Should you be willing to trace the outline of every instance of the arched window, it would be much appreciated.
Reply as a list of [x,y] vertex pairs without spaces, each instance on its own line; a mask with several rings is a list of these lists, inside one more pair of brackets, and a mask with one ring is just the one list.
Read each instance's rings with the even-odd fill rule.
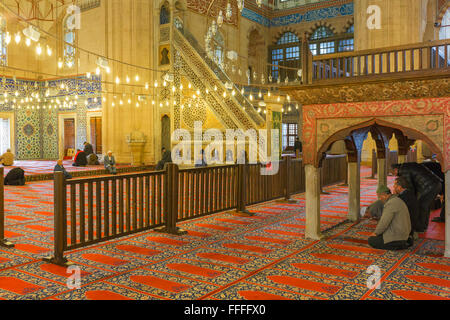
[[311,51],[313,55],[336,53],[336,41],[332,39],[334,37],[334,33],[329,27],[323,26],[319,26],[314,32],[311,36],[309,40],[311,41],[309,46]]
[[450,9],[447,9],[447,10],[444,16],[443,17],[441,24],[441,27],[439,33],[439,39],[442,40],[446,39],[450,39]]
[[214,60],[218,66],[222,67],[224,60],[224,49],[225,45],[223,37],[218,31],[214,37]]
[[7,36],[6,29],[6,20],[0,14],[0,65],[6,66],[7,64],[7,51],[6,34]]
[[354,36],[353,38],[354,30],[354,25],[352,25],[346,30],[345,34],[347,35],[351,35],[351,37],[340,40],[339,41],[338,51],[340,52],[353,51],[354,49]]
[[169,9],[168,9],[166,4],[162,6],[160,12],[160,25],[164,25],[169,23],[170,21],[170,13]]
[[63,28],[63,32],[64,48],[63,52],[64,60],[64,65],[69,68],[72,68],[75,64],[76,49],[75,48],[76,32],[75,28],[69,28],[68,19],[67,17],[64,21]]
[[[287,76],[291,81],[295,79],[297,73],[294,68],[300,68],[300,40],[294,33],[290,32],[284,32],[281,36],[277,41],[276,45],[270,47],[271,65],[271,74],[274,81],[279,79],[284,81]],[[280,66],[286,67],[288,68],[280,68]],[[286,69],[291,68],[293,69]]]

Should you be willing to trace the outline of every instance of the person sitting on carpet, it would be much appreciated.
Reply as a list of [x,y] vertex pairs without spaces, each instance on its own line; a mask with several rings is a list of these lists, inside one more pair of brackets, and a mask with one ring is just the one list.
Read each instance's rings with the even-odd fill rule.
[[164,170],[164,167],[166,163],[172,163],[171,152],[172,151],[165,151],[163,155],[161,160],[158,162],[156,167],[155,170],[160,171],[160,170]]
[[105,156],[104,157],[104,166],[107,171],[111,174],[117,174],[116,163],[115,159],[113,155],[112,151],[108,151],[107,155]]
[[99,165],[98,156],[94,153],[87,155],[88,166],[89,165]]
[[77,149],[77,153],[75,156],[73,166],[78,167],[86,166],[88,162],[87,161],[87,157],[85,152],[79,149]]
[[25,179],[24,170],[20,168],[15,168],[8,172],[8,173],[4,179],[4,185],[21,186],[25,185]]
[[415,195],[411,190],[407,180],[403,177],[398,177],[395,181],[393,189],[394,189],[394,194],[398,195],[399,198],[404,201],[407,206],[410,217],[411,225],[411,232],[410,236],[407,243],[411,246],[413,245],[415,239],[418,239],[418,235],[416,231],[418,227],[419,219],[419,205],[417,199]]
[[63,172],[65,180],[66,179],[72,179],[72,177],[66,170],[63,165],[63,160],[58,160],[57,163],[54,168],[54,172]]
[[411,223],[408,208],[404,202],[397,195],[392,195],[390,189],[385,186],[380,186],[377,191],[379,195],[380,200],[385,203],[383,210],[382,215],[373,235],[368,240],[368,244],[375,249],[392,250],[402,250],[408,247],[407,241],[411,231]]
[[84,142],[84,151],[87,157],[88,156],[91,154],[94,154],[93,148],[91,144],[87,142]]
[[0,163],[4,165],[2,166],[12,166],[14,162],[14,154],[10,152],[12,151],[9,149],[7,149],[7,150],[4,154],[0,156]]
[[379,220],[381,217],[384,205],[384,202],[380,200],[377,200],[368,207],[365,210],[363,218],[368,219],[370,219]]

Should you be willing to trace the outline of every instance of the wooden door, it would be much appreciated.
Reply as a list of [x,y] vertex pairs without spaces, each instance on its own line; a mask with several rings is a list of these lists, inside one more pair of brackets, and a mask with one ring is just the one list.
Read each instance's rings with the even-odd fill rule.
[[67,153],[67,149],[75,149],[75,119],[71,118],[69,119],[64,119],[64,154],[66,157]]
[[90,135],[91,133],[91,143],[93,147],[94,153],[98,154],[102,154],[102,118],[100,117],[91,117],[90,120],[90,126],[91,130]]

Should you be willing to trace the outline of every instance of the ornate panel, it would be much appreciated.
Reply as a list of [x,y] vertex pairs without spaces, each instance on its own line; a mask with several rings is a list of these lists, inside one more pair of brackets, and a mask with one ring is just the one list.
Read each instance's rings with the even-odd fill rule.
[[344,103],[370,101],[380,101],[413,99],[450,96],[450,79],[432,79],[429,80],[392,81],[379,83],[367,83],[363,84],[359,83],[352,84],[315,87],[296,88],[291,91],[287,88],[283,90],[289,91],[292,96],[301,103],[305,105],[339,103]]
[[429,99],[422,99],[395,101],[352,103],[303,106],[303,122],[304,160],[306,164],[318,165],[317,152],[325,141],[338,131],[373,119],[377,119],[397,125],[400,130],[420,136],[431,140],[441,151],[446,170],[450,170],[450,98],[433,98]]

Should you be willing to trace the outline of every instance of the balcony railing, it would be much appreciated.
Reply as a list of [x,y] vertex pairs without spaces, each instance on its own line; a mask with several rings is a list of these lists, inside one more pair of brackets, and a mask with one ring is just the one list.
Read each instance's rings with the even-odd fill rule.
[[435,75],[442,73],[443,74],[450,72],[450,40],[442,40],[426,43],[404,46],[352,52],[340,53],[317,56],[312,56],[310,52],[303,57],[308,59],[308,67],[303,71],[304,75],[304,84],[314,84],[316,83],[342,81],[369,79],[397,76],[415,75],[420,76],[428,73]]

